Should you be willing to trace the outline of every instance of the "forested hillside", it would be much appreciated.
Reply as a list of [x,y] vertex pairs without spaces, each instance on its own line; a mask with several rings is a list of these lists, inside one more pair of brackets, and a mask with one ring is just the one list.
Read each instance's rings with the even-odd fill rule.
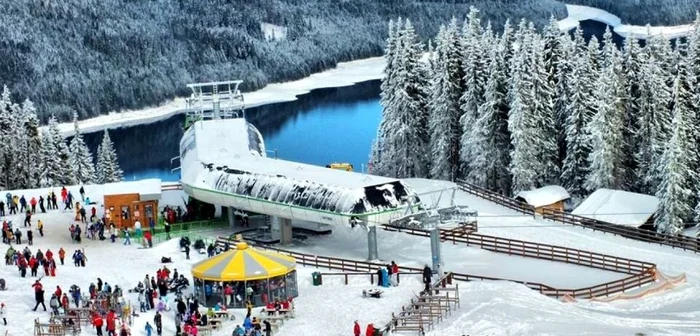
[[[236,79],[245,80],[245,90],[257,89],[271,82],[297,79],[334,66],[338,62],[383,54],[387,20],[400,16],[410,18],[423,36],[433,36],[440,25],[454,16],[463,17],[471,4],[480,8],[485,18],[493,20],[495,27],[501,27],[506,17],[525,17],[543,25],[552,13],[560,18],[565,16],[565,7],[555,0],[455,0],[433,1],[405,0],[183,0],[68,0],[62,1],[26,0],[6,2],[0,12],[0,83],[8,85],[18,101],[29,98],[36,104],[39,118],[45,122],[51,114],[62,120],[71,119],[74,109],[83,118],[114,110],[152,105],[177,95],[189,94],[184,85],[191,82]],[[261,22],[287,28],[287,38],[267,41],[261,28]]]
[[475,8],[463,24],[455,19],[441,29],[428,62],[421,62],[425,49],[408,20],[391,22],[387,44],[387,64],[381,86],[382,120],[371,152],[370,173],[393,177],[427,177],[444,180],[464,179],[480,186],[508,195],[549,185],[562,185],[575,198],[580,199],[601,188],[631,191],[658,196],[660,204],[655,223],[658,231],[679,234],[685,225],[700,220],[700,159],[700,115],[697,104],[700,100],[700,14],[688,39],[673,45],[662,36],[652,36],[643,48],[634,38],[627,39],[621,50],[613,43],[611,30],[607,29],[601,42],[594,36],[587,43],[580,28],[570,35],[560,31],[555,19],[540,33],[526,20],[506,26],[499,35],[481,20]]
[[700,8],[700,0],[567,0],[562,2],[572,4],[585,5],[605,10],[621,18],[622,22],[626,24],[659,26],[688,24],[694,20],[695,14]]

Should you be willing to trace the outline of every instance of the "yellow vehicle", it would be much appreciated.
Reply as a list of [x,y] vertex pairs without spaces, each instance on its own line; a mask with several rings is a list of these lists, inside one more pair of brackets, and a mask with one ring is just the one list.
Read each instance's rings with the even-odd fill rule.
[[351,172],[353,171],[353,167],[351,164],[347,163],[332,163],[328,165],[326,165],[326,169],[327,168],[342,170]]

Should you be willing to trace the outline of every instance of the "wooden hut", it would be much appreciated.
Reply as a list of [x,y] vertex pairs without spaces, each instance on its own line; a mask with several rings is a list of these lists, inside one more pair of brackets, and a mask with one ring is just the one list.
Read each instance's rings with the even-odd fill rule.
[[542,214],[543,209],[547,209],[560,211],[564,211],[564,204],[570,197],[569,193],[561,186],[551,185],[528,191],[522,191],[517,194],[515,199],[528,204],[534,207],[536,212]]

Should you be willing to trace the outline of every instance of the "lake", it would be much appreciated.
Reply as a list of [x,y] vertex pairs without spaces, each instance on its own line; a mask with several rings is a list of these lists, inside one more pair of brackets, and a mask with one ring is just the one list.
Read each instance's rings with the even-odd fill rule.
[[[381,117],[381,107],[379,103],[380,81],[376,80],[356,84],[348,87],[319,89],[298,97],[296,101],[266,105],[246,110],[247,119],[261,131],[270,157],[277,156],[282,159],[323,166],[335,162],[350,162],[360,172],[366,169],[370,151]],[[172,172],[171,159],[177,156],[180,139],[183,133],[184,115],[178,115],[162,121],[130,127],[110,130],[126,180],[136,180],[146,178],[159,178],[165,181],[179,181],[179,171]],[[600,41],[607,25],[596,21],[589,20],[580,22],[586,40],[595,35]],[[87,144],[94,153],[102,138],[102,132],[83,134]],[[621,46],[624,38],[613,33],[614,42]]]
[[[381,117],[381,107],[379,103],[380,80],[360,83],[349,87],[319,89],[298,97],[296,101],[266,105],[245,110],[247,120],[257,127],[262,134],[270,157],[277,156],[282,159],[323,166],[335,162],[344,162],[351,163],[357,172],[366,169],[370,151]],[[179,171],[172,172],[171,159],[177,156],[179,143],[183,130],[185,115],[177,115],[163,121],[124,128],[113,129],[109,131],[115,146],[121,167],[125,173],[125,180],[135,180],[147,178],[159,178],[165,181],[179,181]],[[102,132],[83,134],[88,146],[94,153],[102,138]]]

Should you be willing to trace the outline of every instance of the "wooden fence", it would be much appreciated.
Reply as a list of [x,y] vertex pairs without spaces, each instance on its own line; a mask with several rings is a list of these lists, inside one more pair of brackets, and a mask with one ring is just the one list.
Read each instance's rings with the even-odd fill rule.
[[[321,273],[321,277],[334,276],[339,276],[344,278],[344,284],[347,285],[349,284],[349,277],[356,276],[363,276],[369,278],[371,284],[375,284],[375,276],[377,276],[377,272],[375,271],[373,272],[325,272]],[[405,276],[410,274],[415,275],[421,275],[423,272],[401,272],[397,274],[397,283],[400,283],[401,275]]]
[[[630,239],[678,248],[696,253],[700,253],[700,239],[681,235],[675,236],[634,227],[630,227],[619,225],[575,215],[570,214],[556,210],[548,209],[543,209],[542,214],[542,218],[562,223],[590,229],[596,231],[613,234]],[[463,191],[492,202],[527,215],[535,216],[534,207],[528,204],[458,179],[457,184],[462,191]]]
[[[648,265],[650,268],[626,278],[606,283],[588,287],[575,289],[568,289],[556,288],[540,283],[523,281],[511,279],[480,276],[453,272],[452,279],[459,281],[508,281],[522,284],[545,295],[559,298],[566,295],[576,298],[590,298],[602,296],[607,296],[642,286],[655,281],[655,265],[631,260],[629,263],[620,261],[617,270],[630,269],[638,265]],[[257,248],[269,250],[294,257],[299,265],[351,272],[375,272],[380,267],[386,266],[381,263],[315,255],[280,249],[268,246],[251,244]],[[581,254],[574,254],[574,250],[563,248],[562,253],[570,260],[577,260]],[[421,268],[400,266],[401,272],[422,272]],[[217,245],[234,244],[226,237],[218,237]],[[511,251],[516,254],[517,249],[513,247]],[[544,249],[541,254],[546,254]],[[566,253],[571,253],[567,257]],[[608,266],[614,268],[616,266]]]

